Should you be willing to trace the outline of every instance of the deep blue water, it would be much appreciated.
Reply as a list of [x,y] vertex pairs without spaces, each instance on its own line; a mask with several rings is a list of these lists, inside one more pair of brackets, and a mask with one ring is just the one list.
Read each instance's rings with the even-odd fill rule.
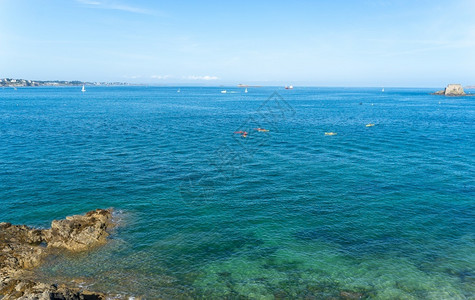
[[[155,299],[160,298],[249,298],[256,299],[309,298],[338,298],[349,294],[376,299],[475,299],[475,98],[431,96],[428,89],[387,89],[383,94],[378,88],[250,88],[246,95],[242,89],[227,87],[228,94],[219,93],[224,88],[182,87],[180,93],[173,87],[89,87],[83,95],[78,87],[0,89],[0,221],[47,227],[52,220],[98,208],[114,207],[119,225],[106,246],[89,253],[53,257],[37,272],[39,277],[66,281],[73,280],[91,289]],[[250,132],[246,138],[233,132],[241,130]],[[257,127],[266,128],[270,132],[257,132]],[[335,136],[326,136],[324,132],[337,132]]]

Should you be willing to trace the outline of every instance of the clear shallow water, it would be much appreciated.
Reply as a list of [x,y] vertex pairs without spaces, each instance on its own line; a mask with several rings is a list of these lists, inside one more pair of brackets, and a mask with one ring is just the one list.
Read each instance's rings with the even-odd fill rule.
[[[237,93],[220,94],[221,88],[181,88],[181,94],[174,88],[142,87],[90,87],[83,95],[78,88],[29,88],[0,90],[0,221],[47,227],[55,219],[101,207],[115,207],[120,224],[109,244],[95,251],[72,256],[53,257],[37,272],[40,277],[75,281],[96,290],[143,296],[148,299],[165,298],[338,298],[349,294],[381,299],[474,299],[475,291],[475,103],[473,98],[449,98],[428,95],[429,89],[361,89],[299,88],[289,91],[278,88],[250,88],[247,94],[236,88],[226,88]],[[246,139],[232,132],[239,130],[250,131]],[[268,133],[252,130],[258,127],[271,129]],[[337,136],[324,136],[329,131],[337,132]]]

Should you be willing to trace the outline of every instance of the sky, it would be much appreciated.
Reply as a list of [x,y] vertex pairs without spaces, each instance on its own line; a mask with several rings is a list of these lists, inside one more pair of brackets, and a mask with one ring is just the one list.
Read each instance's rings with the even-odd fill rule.
[[46,80],[114,81],[160,85],[229,85],[242,84],[313,86],[358,86],[443,87],[450,82],[475,86],[475,0],[400,0],[388,1],[382,0],[246,1],[224,1],[68,0],[0,0],[0,77]]

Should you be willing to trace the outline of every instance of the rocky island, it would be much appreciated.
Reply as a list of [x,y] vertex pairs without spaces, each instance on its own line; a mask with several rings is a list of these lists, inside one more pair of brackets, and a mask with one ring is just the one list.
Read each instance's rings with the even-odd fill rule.
[[9,223],[0,223],[0,299],[6,300],[15,299],[33,299],[44,300],[48,299],[75,300],[93,300],[106,299],[106,294],[86,291],[76,287],[70,287],[63,284],[38,282],[27,278],[32,269],[40,265],[43,259],[53,250],[62,249],[75,252],[84,251],[105,243],[108,236],[108,231],[113,227],[112,218],[112,210],[97,209],[89,212],[84,215],[78,215],[70,216],[63,220],[54,220],[49,229],[37,229],[22,225],[13,225]]
[[443,90],[438,91],[434,93],[432,93],[432,95],[436,95],[455,96],[467,96],[472,94],[466,94],[461,84],[448,84],[446,88]]

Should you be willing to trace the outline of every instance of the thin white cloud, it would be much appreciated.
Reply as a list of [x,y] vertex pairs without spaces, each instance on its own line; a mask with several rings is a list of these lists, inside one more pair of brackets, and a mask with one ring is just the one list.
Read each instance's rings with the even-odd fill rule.
[[169,79],[173,76],[170,75],[152,75],[151,78],[154,79],[162,80]]
[[96,1],[82,0],[76,0],[77,2],[87,5],[101,5],[101,2]]
[[107,7],[106,8],[114,10],[118,10],[128,12],[142,14],[147,14],[152,15],[153,13],[153,12],[149,10],[131,6],[118,4],[112,4],[114,5],[110,5]]
[[122,77],[129,79],[135,79],[142,78],[142,76],[140,75],[125,75]]
[[[174,80],[181,81],[185,80],[202,81],[208,81],[219,80],[219,77],[215,76],[206,75],[200,76],[193,75],[189,76],[176,76],[167,74],[165,75],[159,75],[155,74],[157,75],[150,75],[148,78],[156,80]],[[131,79],[147,78],[147,76],[137,75],[123,75],[124,78]]]
[[183,77],[183,79],[194,80],[202,80],[207,81],[216,80],[220,79],[216,76],[211,76],[207,75],[203,76],[190,75],[192,76],[187,76]]
[[103,1],[83,0],[74,0],[77,2],[81,4],[95,8],[113,10],[123,11],[132,13],[152,15],[156,14],[156,12],[151,10],[138,7],[134,6],[127,5],[113,1],[109,1],[107,0]]

